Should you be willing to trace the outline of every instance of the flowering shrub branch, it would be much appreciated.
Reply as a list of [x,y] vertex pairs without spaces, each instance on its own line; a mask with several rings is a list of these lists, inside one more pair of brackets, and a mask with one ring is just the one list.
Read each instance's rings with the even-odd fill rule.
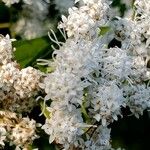
[[[49,137],[49,143],[54,143],[58,148],[66,150],[75,150],[79,149],[86,150],[114,150],[111,145],[111,130],[108,126],[115,120],[117,121],[119,116],[123,117],[121,108],[129,107],[132,114],[139,118],[143,111],[150,108],[150,72],[149,67],[150,57],[150,30],[149,26],[150,4],[150,0],[135,0],[133,4],[134,6],[134,17],[132,13],[128,16],[123,18],[118,17],[111,7],[111,1],[107,0],[76,0],[75,3],[80,2],[80,6],[69,8],[69,14],[66,18],[63,14],[62,19],[58,26],[65,39],[65,43],[59,42],[53,32],[54,38],[50,35],[50,39],[58,45],[59,49],[55,49],[53,53],[53,60],[43,60],[43,63],[54,69],[50,72],[45,74],[31,67],[20,69],[18,64],[13,58],[11,41],[8,36],[0,38],[0,73],[1,97],[0,101],[1,105],[0,118],[0,145],[4,146],[5,141],[11,142],[18,147],[26,148],[37,136],[35,133],[36,127],[36,121],[16,115],[32,110],[35,105],[41,105],[42,111],[45,116],[45,122],[41,127]],[[36,103],[36,97],[44,95],[42,103]],[[112,43],[115,39],[119,44]],[[8,5],[13,3],[5,3]],[[6,122],[10,122],[9,126]]]

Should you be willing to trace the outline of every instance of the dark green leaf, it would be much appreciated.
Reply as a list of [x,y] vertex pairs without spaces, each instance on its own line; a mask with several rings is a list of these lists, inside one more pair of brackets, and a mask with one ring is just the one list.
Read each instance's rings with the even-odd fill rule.
[[100,31],[99,35],[103,35],[102,36],[106,34],[110,29],[110,27],[108,26],[102,26],[101,28],[100,26]]
[[41,37],[43,38],[39,38],[31,40],[15,41],[13,44],[13,45],[16,49],[15,53],[14,51],[15,59],[20,64],[22,68],[26,67],[30,65],[33,66],[35,63],[36,65],[36,60],[39,58],[43,58],[47,56],[48,54],[49,56],[49,58],[52,52],[51,43],[48,37]]

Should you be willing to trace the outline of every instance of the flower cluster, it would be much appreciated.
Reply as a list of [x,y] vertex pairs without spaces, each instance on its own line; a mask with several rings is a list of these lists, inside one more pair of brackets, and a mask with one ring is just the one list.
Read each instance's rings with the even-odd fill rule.
[[[1,0],[8,6],[9,6],[16,3],[19,3],[20,0]],[[30,4],[32,0],[23,0],[24,3]]]
[[[84,132],[81,127],[84,127],[83,122],[83,120],[80,114],[80,111],[75,109],[75,107],[72,108],[72,112],[67,111],[67,108],[64,106],[59,106],[58,102],[57,104],[53,103],[53,107],[47,108],[46,109],[50,112],[51,116],[51,119],[47,119],[45,124],[42,128],[44,129],[46,133],[50,135],[49,143],[50,141],[50,143],[54,141],[54,140],[58,143],[63,144],[65,147],[65,149],[69,149],[73,144],[77,142],[79,136],[81,136]],[[63,133],[63,136],[59,136],[62,135]]]
[[92,37],[94,33],[95,35],[95,30],[102,25],[103,25],[108,21],[109,13],[109,6],[105,1],[97,1],[93,0],[87,1],[88,0],[83,0],[84,4],[84,5],[79,8],[75,7],[69,8],[68,13],[69,11],[69,15],[67,19],[65,16],[62,16],[62,21],[63,21],[59,26],[60,28],[64,28],[67,32],[68,37],[69,37],[73,36],[77,34],[88,35],[88,33],[89,31]]
[[31,120],[27,117],[21,117],[21,113],[31,111],[33,107],[35,107],[36,103],[35,99],[37,95],[40,91],[39,82],[41,82],[41,79],[43,74],[39,71],[31,67],[20,69],[19,65],[13,58],[13,54],[12,41],[9,37],[8,35],[5,37],[1,35],[0,38],[0,58],[1,56],[0,63],[0,109],[0,146],[1,148],[5,146],[5,142],[10,142],[10,144],[16,145],[16,148],[20,149],[19,147],[25,148],[24,149],[24,150],[28,147],[37,136],[35,133],[36,126],[36,122],[33,120]]
[[8,6],[9,6],[15,3],[18,3],[20,1],[18,0],[1,0]]
[[8,36],[5,37],[1,36],[0,41],[1,63],[0,61],[0,94],[1,98],[0,101],[1,105],[1,109],[6,109],[15,112],[21,112],[25,111],[26,112],[30,110],[35,105],[35,101],[34,98],[40,90],[39,83],[41,79],[42,73],[39,71],[31,67],[23,68],[25,69],[20,69],[19,64],[16,63],[18,62],[13,61],[13,57],[12,53],[13,51],[11,41]]
[[36,134],[36,127],[37,125],[35,121],[33,120],[31,120],[27,117],[22,118],[21,116],[17,116],[17,114],[7,111],[0,111],[0,147],[5,145],[5,142],[9,141],[12,144],[16,145],[18,147],[15,149],[19,149],[21,147],[25,148],[23,149],[26,150],[28,148],[29,144],[31,144],[34,139],[38,138],[38,136]]
[[[150,0],[133,0],[134,4],[129,6],[133,12],[129,13],[127,17],[121,18],[115,14],[111,7],[111,0],[75,0],[76,7],[69,8],[67,17],[62,16],[62,22],[57,26],[65,39],[64,43],[58,41],[53,31],[54,40],[50,34],[50,39],[58,45],[59,49],[55,49],[53,53],[53,61],[44,60],[48,65],[54,69],[52,72],[46,74],[43,81],[43,73],[31,67],[21,69],[18,64],[13,58],[13,48],[9,36],[4,37],[0,35],[0,110],[0,145],[3,146],[8,141],[20,148],[28,149],[28,145],[37,137],[35,130],[37,125],[35,121],[31,120],[27,117],[22,117],[21,114],[29,111],[36,105],[35,98],[42,89],[45,93],[44,102],[41,103],[43,111],[42,111],[46,118],[45,123],[41,127],[49,136],[49,143],[54,143],[63,150],[74,150],[78,149],[87,150],[114,150],[111,145],[111,130],[109,125],[114,121],[118,121],[118,117],[123,117],[122,112],[122,108],[128,107],[133,115],[138,118],[146,110],[150,108],[150,30],[149,26],[150,20]],[[27,37],[32,38],[36,36],[38,30],[39,34],[44,31],[41,27],[48,12],[48,7],[43,0],[24,0],[25,4],[23,6],[25,12],[22,14],[28,15],[29,21],[22,17],[17,30]],[[2,0],[8,5],[19,2],[19,0],[9,1]],[[65,7],[72,5],[73,1],[70,0]],[[58,6],[63,7],[61,2],[56,1]],[[32,24],[38,25],[38,27],[33,26]]]
[[[31,39],[42,36],[47,34],[48,29],[50,25],[50,23],[48,19],[47,20],[47,16],[49,12],[49,7],[50,1],[48,0],[45,1],[41,0],[23,0],[23,1],[23,3],[21,4],[22,10],[20,10],[18,17],[20,18],[14,23],[12,25],[12,30],[14,30],[16,34],[22,37],[23,38],[27,39]],[[6,5],[10,7],[13,4],[17,3],[22,2],[22,1],[18,0],[3,0],[3,1]]]
[[31,39],[38,37],[39,37],[46,34],[47,32],[47,27],[49,23],[48,22],[46,19],[46,17],[48,14],[49,1],[46,2],[42,0],[30,0],[30,3],[24,3],[22,6],[23,9],[22,12],[20,12],[19,20],[15,23],[14,28],[15,32],[20,35],[21,35],[22,38]]
[[[50,143],[54,142],[62,145],[65,150],[69,150],[79,148],[89,150],[107,150],[111,149],[110,138],[110,130],[108,127],[109,124],[118,119],[118,116],[122,116],[121,108],[128,106],[133,114],[137,117],[142,114],[144,110],[150,108],[150,88],[149,84],[150,76],[149,66],[148,65],[150,60],[148,55],[149,47],[149,30],[147,28],[149,25],[149,20],[148,15],[150,12],[150,5],[145,5],[150,2],[135,0],[133,13],[132,17],[124,18],[117,17],[110,13],[111,12],[110,1],[106,0],[82,0],[82,4],[79,8],[73,7],[69,9],[69,17],[62,16],[62,21],[59,25],[59,27],[66,31],[68,38],[62,46],[59,41],[56,41],[60,48],[54,51],[54,62],[48,64],[52,64],[55,69],[54,72],[48,74],[43,83],[40,84],[41,88],[45,89],[46,94],[45,101],[51,100],[51,105],[44,109],[49,112],[44,126],[42,127],[46,133],[50,135]],[[107,29],[104,34],[104,29]]]
[[11,30],[15,31],[15,34],[19,35],[21,38],[30,40],[31,39],[38,37],[40,37],[46,35],[50,27],[52,29],[55,23],[53,23],[54,21],[54,17],[52,20],[49,16],[51,15],[51,13],[49,9],[51,6],[52,5],[56,5],[55,9],[58,10],[59,10],[60,13],[66,14],[68,9],[74,5],[74,0],[60,0],[62,1],[56,0],[51,2],[50,0],[22,0],[24,1],[18,0],[3,0],[4,4],[10,7],[12,5],[17,3],[21,6],[21,10],[19,10],[19,13],[17,21],[12,24],[11,27],[12,28]]

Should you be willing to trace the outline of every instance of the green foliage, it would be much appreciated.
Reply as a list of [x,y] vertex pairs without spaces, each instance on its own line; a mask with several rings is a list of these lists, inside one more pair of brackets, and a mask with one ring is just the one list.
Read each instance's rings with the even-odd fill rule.
[[112,5],[112,7],[118,7],[118,8],[120,12],[121,17],[123,17],[125,12],[126,10],[127,12],[127,8],[126,5],[121,1],[123,0],[113,0]]
[[47,37],[41,37],[43,38],[39,38],[31,40],[22,40],[13,42],[13,45],[16,49],[15,53],[14,51],[15,61],[16,59],[19,64],[20,64],[22,68],[26,67],[30,65],[30,66],[34,66],[36,64],[36,60],[40,58],[50,57],[50,56],[52,52],[51,44],[49,38]]
[[51,118],[51,113],[47,110],[45,102],[41,101],[40,103],[41,109],[45,117],[49,119]]
[[106,34],[106,33],[110,31],[110,27],[108,26],[102,26],[101,28],[100,26],[100,31],[99,35],[103,35],[102,36]]

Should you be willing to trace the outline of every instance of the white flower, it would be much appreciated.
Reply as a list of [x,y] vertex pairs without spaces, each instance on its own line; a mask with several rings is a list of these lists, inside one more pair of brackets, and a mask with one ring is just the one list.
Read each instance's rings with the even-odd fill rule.
[[15,145],[19,146],[23,146],[27,143],[29,143],[33,141],[33,140],[37,138],[37,136],[35,132],[36,126],[36,122],[33,120],[28,119],[30,118],[22,118],[22,120],[18,123],[20,124],[16,124],[14,128],[13,128],[11,132],[10,139],[12,140]]
[[33,108],[35,104],[35,100],[34,99],[37,94],[40,90],[39,83],[41,81],[42,77],[43,74],[39,71],[31,67],[28,67],[21,70],[19,66],[12,58],[12,45],[11,41],[8,36],[5,37],[1,36],[0,39],[0,50],[1,56],[0,54],[1,59],[0,66],[0,89],[1,87],[0,94],[1,97],[0,102],[1,108],[4,109],[10,110],[16,112],[28,111],[32,108]]
[[4,146],[6,144],[4,143],[6,140],[6,136],[7,132],[5,128],[1,126],[0,127],[0,146]]
[[109,140],[110,142],[110,132],[111,130],[106,127],[100,126],[96,129],[96,130],[94,134],[90,140],[88,140],[85,142],[85,146],[84,149],[87,150],[109,150],[111,148],[110,144]]
[[38,37],[39,37],[45,34],[47,30],[44,28],[41,27],[44,25],[42,21],[40,21],[37,19],[36,18],[30,19],[23,17],[21,17],[14,26],[14,31],[15,29],[16,33],[22,35],[20,36],[26,39],[32,39]]
[[42,36],[46,34],[48,30],[49,22],[47,21],[45,21],[48,13],[48,10],[49,4],[45,2],[42,0],[24,0],[25,4],[22,5],[23,9],[21,13],[20,12],[20,17],[18,21],[13,25],[13,28],[17,34],[18,34],[22,37],[27,39],[31,39]]
[[117,116],[121,114],[120,110],[122,106],[125,106],[125,100],[123,96],[123,90],[119,88],[116,84],[117,84],[114,80],[113,82],[103,83],[98,86],[97,89],[95,87],[95,92],[94,90],[91,96],[91,105],[93,109],[89,109],[91,113],[92,113],[94,118],[98,121],[102,120],[102,124],[103,126],[107,125],[107,121],[111,121],[112,119],[117,120]]
[[[112,17],[109,11],[109,2],[102,0],[83,0],[82,4],[79,8],[73,7],[69,9],[69,17],[62,16],[62,23],[58,26],[67,32],[68,38],[65,43],[59,42],[55,37],[55,43],[59,45],[59,50],[55,50],[53,54],[53,62],[48,64],[55,69],[53,72],[47,74],[43,82],[39,85],[46,92],[45,100],[51,100],[51,105],[45,108],[49,113],[46,119],[46,123],[42,127],[49,136],[50,134],[50,143],[55,142],[62,145],[65,150],[71,149],[70,146],[76,147],[87,150],[106,150],[111,149],[110,141],[110,130],[106,127],[112,122],[118,119],[118,115],[121,115],[121,107],[129,106],[132,113],[136,116],[143,113],[144,110],[150,107],[149,98],[150,100],[149,83],[150,75],[148,63],[149,59],[148,53],[150,40],[149,39],[149,20],[148,16],[150,11],[149,6],[146,5],[147,0],[143,1],[135,0],[135,5],[136,9],[134,18],[124,18]],[[81,131],[81,126],[86,126],[83,121],[82,116],[86,122],[98,125],[90,127],[94,130],[91,136],[90,131],[86,132]],[[110,29],[106,34],[98,36],[98,31],[102,31],[100,27],[105,25],[107,24]],[[111,49],[111,39],[116,39],[120,44],[120,48],[114,45]],[[85,136],[84,140],[82,136],[83,132]],[[93,129],[97,127],[96,131]]]
[[146,58],[145,58],[142,56],[133,56],[132,59],[132,63],[131,67],[132,65],[132,70],[130,75],[132,78],[131,77],[131,81],[133,77],[133,80],[138,81],[138,82],[145,81],[150,79],[150,76],[148,75],[149,73],[149,71],[147,67],[147,62]]
[[9,36],[10,35],[6,35],[6,37],[5,37],[2,35],[0,35],[0,65],[3,64],[5,64],[11,61],[12,57],[13,57],[12,52],[13,52],[12,43],[11,44],[12,41]]
[[62,105],[61,107],[61,102],[58,103],[54,102],[53,101],[52,107],[48,108],[46,108],[49,112],[50,113],[50,117],[49,119],[47,118],[45,123],[42,128],[43,129],[44,129],[46,133],[50,135],[49,142],[51,143],[54,141],[59,144],[64,144],[62,145],[66,148],[64,149],[68,149],[70,145],[74,144],[77,142],[79,135],[80,137],[83,133],[82,127],[84,127],[83,121],[81,116],[80,111],[76,110],[75,107],[72,107],[72,111],[70,113],[66,107]]
[[146,41],[146,46],[144,47],[149,48],[150,48],[150,29],[149,27],[150,21],[149,17],[150,13],[150,1],[148,0],[141,1],[139,0],[135,0],[135,3],[134,4],[136,8],[135,15],[135,21],[137,25],[137,28],[139,28],[140,32],[142,38],[141,39],[142,41]]
[[0,142],[0,146],[4,146],[4,142],[10,142],[10,143],[15,145],[19,148],[20,147],[24,148],[29,145],[27,144],[32,144],[32,141],[38,137],[35,132],[37,124],[36,123],[34,120],[30,120],[30,119],[26,117],[27,118],[21,118],[21,115],[18,117],[16,113],[11,112],[4,110],[6,111],[0,111]]
[[[19,3],[21,1],[19,0],[2,0],[7,6],[11,6],[12,4]],[[27,4],[31,4],[33,0],[23,0],[23,2]]]
[[[146,87],[146,85],[144,84],[136,84],[136,85],[129,87],[131,86],[129,86],[125,88],[125,92],[127,93],[128,99],[129,99],[127,104],[130,108],[131,112],[137,117],[139,118],[139,115],[142,115],[144,110],[148,108],[150,108],[150,87]],[[129,91],[131,92],[128,92]]]
[[21,0],[1,0],[8,6],[9,6],[15,3],[17,3]]
[[126,50],[121,49],[117,48],[111,48],[109,49],[101,49],[100,56],[101,54],[100,58],[101,56],[100,62],[102,66],[101,71],[102,77],[109,79],[119,78],[122,79],[127,78],[131,72],[132,59],[130,55],[128,54]]
[[67,32],[68,37],[76,37],[81,34],[82,35],[90,35],[92,36],[97,34],[97,30],[100,26],[105,24],[106,23],[108,19],[106,14],[108,14],[109,5],[107,4],[105,0],[99,0],[93,1],[94,0],[90,1],[84,1],[85,4],[79,8],[74,7],[70,8],[69,7],[68,13],[69,11],[69,15],[67,18],[64,16],[62,16],[62,21],[63,21],[59,26],[60,28],[64,28]]
[[1,86],[3,89],[4,90],[8,91],[8,87],[9,88],[11,89],[15,81],[17,80],[19,71],[18,64],[16,62],[13,62],[9,63],[5,64],[7,65],[2,65],[0,71],[0,80]]
[[[45,92],[47,93],[46,100],[50,99],[55,100],[60,100],[67,105],[69,103],[80,104],[82,103],[83,93],[83,89],[89,85],[88,79],[90,80],[89,74],[93,72],[97,66],[97,64],[95,64],[95,61],[96,57],[93,61],[92,58],[92,53],[90,53],[92,46],[90,42],[91,41],[86,41],[82,40],[77,43],[76,42],[72,40],[68,40],[60,50],[53,52],[56,54],[56,58],[54,62],[55,66],[56,67],[54,72],[47,75],[47,76],[44,81],[44,85],[43,88],[45,88]],[[49,81],[53,81],[54,82],[49,82]]]
[[39,91],[39,82],[41,78],[42,73],[31,67],[26,67],[28,68],[25,68],[20,71],[19,70],[18,77],[15,81],[14,84],[14,88],[16,91],[15,93],[21,97],[19,98],[25,98],[29,97],[28,98],[33,96],[37,94],[37,91]]

